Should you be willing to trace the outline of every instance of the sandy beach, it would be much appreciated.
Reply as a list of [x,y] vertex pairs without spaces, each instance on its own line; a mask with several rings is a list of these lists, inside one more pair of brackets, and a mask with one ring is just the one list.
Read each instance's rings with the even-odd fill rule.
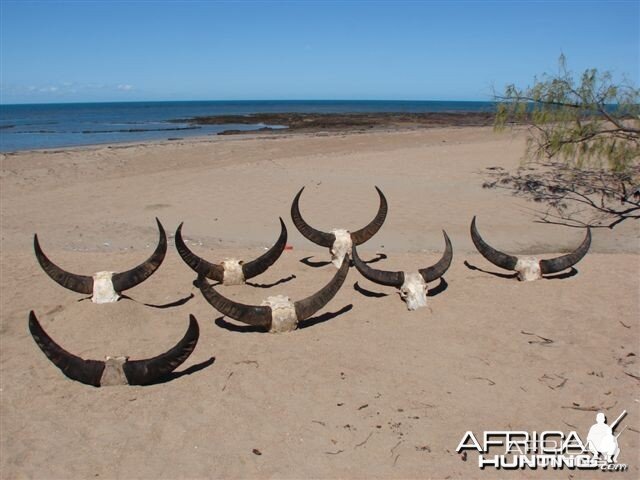
[[[582,230],[534,223],[534,204],[482,186],[486,167],[515,168],[522,159],[526,142],[523,132],[494,133],[490,126],[387,130],[353,134],[336,132],[251,134],[129,145],[98,146],[0,155],[1,282],[0,369],[0,477],[52,479],[347,478],[596,478],[601,471],[479,469],[476,452],[456,453],[456,447],[468,430],[575,431],[584,439],[599,410],[612,421],[625,409],[619,461],[630,466],[621,478],[640,478],[640,225],[630,219],[613,230],[594,229],[591,248],[573,276],[525,283],[495,275],[504,272],[487,262],[473,247],[468,228],[474,214],[483,237],[496,248],[514,254],[536,254],[546,259],[575,249],[585,235]],[[265,297],[284,293],[296,301],[318,291],[335,273],[327,250],[308,242],[294,227],[289,214],[292,198],[305,185],[300,205],[306,220],[320,230],[361,228],[374,217],[379,203],[374,185],[385,193],[390,209],[382,229],[358,251],[367,260],[382,254],[374,268],[411,271],[434,264],[444,251],[443,228],[452,239],[455,259],[426,308],[409,312],[395,289],[368,282],[353,267],[336,297],[296,332],[274,335],[239,326],[212,308],[193,284],[195,276],[177,254],[172,238],[179,223],[192,251],[214,263],[228,257],[253,260],[277,240],[280,216],[288,227],[290,249],[251,285],[218,287],[224,295],[244,304],[259,304]],[[170,381],[152,386],[95,388],[69,380],[42,354],[28,331],[28,311],[34,310],[48,334],[67,350],[88,360],[116,354],[145,359],[167,350],[183,336],[191,313],[200,322],[200,343]],[[39,267],[33,252],[33,233],[37,233],[44,251],[57,265],[85,276],[101,270],[124,271],[144,261],[157,244],[156,216],[169,234],[169,250],[160,270],[117,303],[99,306],[53,282]]]

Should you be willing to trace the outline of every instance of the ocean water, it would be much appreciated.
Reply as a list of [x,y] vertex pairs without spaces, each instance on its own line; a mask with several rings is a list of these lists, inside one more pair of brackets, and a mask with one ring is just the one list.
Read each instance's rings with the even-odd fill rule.
[[250,125],[238,124],[195,126],[185,123],[174,123],[170,120],[212,115],[295,112],[306,113],[442,112],[468,112],[491,111],[495,106],[491,102],[433,101],[191,101],[187,102],[138,102],[0,105],[0,152],[131,142],[139,142],[211,135],[230,129],[252,130],[267,126],[263,124]]

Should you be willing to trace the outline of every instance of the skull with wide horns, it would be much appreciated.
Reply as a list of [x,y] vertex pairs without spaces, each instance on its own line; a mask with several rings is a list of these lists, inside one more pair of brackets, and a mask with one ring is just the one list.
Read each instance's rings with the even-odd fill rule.
[[235,285],[244,284],[246,280],[254,277],[264,272],[272,265],[276,262],[284,250],[287,240],[287,230],[282,218],[280,218],[281,232],[279,237],[273,246],[266,252],[256,259],[248,262],[239,261],[235,259],[229,259],[217,264],[211,263],[193,253],[187,246],[182,237],[182,222],[179,226],[175,235],[175,245],[183,261],[193,270],[197,273],[215,281],[223,283],[225,285]]
[[350,252],[352,245],[359,245],[364,243],[370,239],[376,234],[383,224],[387,215],[388,207],[387,201],[381,190],[376,186],[376,190],[379,196],[379,206],[377,214],[369,224],[359,230],[352,232],[342,229],[334,229],[329,233],[317,230],[305,222],[300,212],[299,205],[299,200],[304,188],[303,186],[295,197],[292,204],[291,211],[291,216],[294,224],[303,236],[317,245],[329,248],[332,256],[332,263],[339,269],[346,254]]
[[340,268],[329,282],[320,290],[314,294],[302,300],[293,302],[287,297],[281,295],[269,297],[260,305],[248,305],[235,302],[223,296],[211,285],[201,275],[198,280],[201,292],[207,301],[219,312],[233,319],[249,325],[260,327],[271,333],[280,333],[295,330],[300,322],[310,317],[328,303],[340,289],[347,276],[349,268],[349,258],[348,253],[345,260]]
[[578,248],[572,252],[568,254],[554,258],[541,260],[535,257],[518,257],[506,254],[495,249],[486,243],[480,235],[476,227],[476,218],[474,215],[470,228],[472,240],[477,249],[488,261],[501,268],[518,272],[517,276],[520,281],[531,281],[543,278],[543,275],[557,273],[567,269],[578,263],[585,256],[589,249],[591,241],[591,235],[590,228],[587,228],[586,236]]
[[167,240],[165,231],[160,221],[156,218],[157,225],[159,230],[159,240],[156,249],[146,261],[132,269],[121,273],[104,271],[96,273],[92,276],[80,275],[68,272],[57,266],[45,255],[40,246],[37,234],[34,235],[34,247],[36,258],[47,275],[63,287],[82,294],[91,294],[93,303],[110,303],[118,300],[122,291],[132,288],[145,280],[157,270],[164,260],[167,248]]
[[406,302],[408,310],[414,310],[427,305],[427,300],[426,295],[428,290],[427,283],[434,281],[443,276],[450,266],[453,256],[452,244],[446,232],[443,230],[445,242],[445,251],[439,261],[432,266],[420,269],[416,272],[388,271],[378,270],[374,269],[362,261],[358,255],[355,245],[353,247],[353,262],[358,271],[366,278],[375,283],[382,285],[395,287],[399,289],[401,298]]
[[196,318],[191,314],[188,329],[184,336],[173,348],[153,358],[141,360],[131,360],[122,356],[106,357],[105,361],[91,360],[85,360],[68,352],[55,342],[44,330],[32,310],[29,315],[29,329],[36,343],[53,364],[57,367],[70,379],[95,387],[119,385],[146,385],[154,383],[172,372],[188,358],[194,350],[199,338],[199,327]]

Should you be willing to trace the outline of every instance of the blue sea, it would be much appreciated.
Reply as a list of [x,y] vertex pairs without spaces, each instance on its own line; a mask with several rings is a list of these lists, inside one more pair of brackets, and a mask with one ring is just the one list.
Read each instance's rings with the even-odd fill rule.
[[263,124],[247,125],[236,124],[195,126],[188,123],[174,123],[169,120],[193,118],[197,116],[230,115],[243,115],[255,113],[280,113],[284,112],[317,113],[437,112],[470,112],[491,111],[495,108],[493,102],[441,101],[172,101],[168,102],[135,102],[0,105],[0,152],[67,147],[75,146],[176,139],[197,136],[214,135],[222,131],[231,129],[246,130],[258,129],[267,126]]

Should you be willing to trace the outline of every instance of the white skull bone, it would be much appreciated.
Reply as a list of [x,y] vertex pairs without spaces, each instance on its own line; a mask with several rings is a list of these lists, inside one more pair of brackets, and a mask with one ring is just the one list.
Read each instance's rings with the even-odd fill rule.
[[400,295],[407,305],[408,310],[412,311],[418,309],[418,308],[427,306],[427,286],[424,279],[420,273],[404,273],[404,282],[400,289]]
[[347,230],[341,229],[335,229],[331,231],[335,238],[334,242],[331,248],[332,263],[336,268],[340,268],[346,254],[351,252],[352,244],[351,234]]
[[242,268],[242,261],[235,259],[230,258],[220,262],[224,270],[223,273],[223,285],[241,285],[245,283],[244,274]]
[[542,276],[539,259],[532,257],[523,257],[518,259],[515,269],[518,273],[518,279],[521,281],[532,281],[537,280],[542,278]]

